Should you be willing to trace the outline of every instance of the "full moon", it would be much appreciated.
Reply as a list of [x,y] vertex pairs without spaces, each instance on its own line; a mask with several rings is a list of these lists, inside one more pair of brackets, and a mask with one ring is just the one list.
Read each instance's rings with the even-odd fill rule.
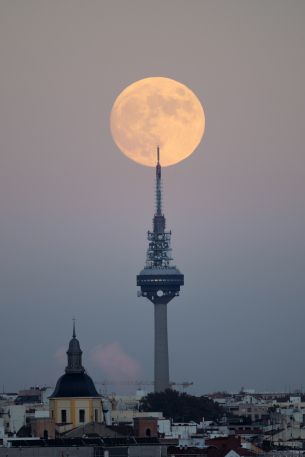
[[181,83],[172,79],[163,77],[149,77],[135,82],[124,89],[115,100],[112,108],[110,120],[111,132],[115,143],[124,154],[136,162],[148,166],[155,166],[157,145],[160,147],[160,162],[162,166],[168,166],[180,162],[193,153],[200,142],[204,133],[205,125],[205,117],[203,108],[198,98],[188,87]]

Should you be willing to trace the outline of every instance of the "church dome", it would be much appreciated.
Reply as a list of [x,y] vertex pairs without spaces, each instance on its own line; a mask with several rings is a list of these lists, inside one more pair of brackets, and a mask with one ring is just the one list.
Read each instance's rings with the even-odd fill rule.
[[102,397],[98,393],[92,380],[85,370],[82,364],[82,353],[78,339],[76,338],[75,329],[75,324],[74,322],[72,339],[70,341],[67,353],[68,364],[65,370],[65,374],[58,379],[54,392],[49,398],[62,398],[85,397]]
[[66,373],[58,379],[55,389],[53,393],[49,398],[58,398],[83,397],[100,397],[97,391],[91,378],[85,372],[79,373],[73,373],[69,372],[71,373]]

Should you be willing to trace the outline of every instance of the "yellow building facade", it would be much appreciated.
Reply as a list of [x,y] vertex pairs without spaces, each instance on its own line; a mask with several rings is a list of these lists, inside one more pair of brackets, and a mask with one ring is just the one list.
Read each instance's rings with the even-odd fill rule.
[[103,413],[101,405],[101,400],[96,398],[52,398],[49,403],[50,407],[50,415],[56,424],[71,424],[74,428],[89,422],[103,422]]

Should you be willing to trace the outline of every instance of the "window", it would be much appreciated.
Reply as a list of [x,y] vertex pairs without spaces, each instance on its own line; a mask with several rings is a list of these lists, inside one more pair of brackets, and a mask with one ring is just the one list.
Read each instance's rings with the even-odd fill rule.
[[79,412],[79,421],[80,423],[84,423],[85,421],[85,411],[84,409],[80,409]]
[[150,437],[151,435],[151,429],[149,428],[147,428],[145,432],[146,437]]
[[97,422],[98,422],[98,409],[95,409],[94,412],[94,421]]
[[67,411],[65,410],[61,410],[61,423],[66,423],[67,421]]

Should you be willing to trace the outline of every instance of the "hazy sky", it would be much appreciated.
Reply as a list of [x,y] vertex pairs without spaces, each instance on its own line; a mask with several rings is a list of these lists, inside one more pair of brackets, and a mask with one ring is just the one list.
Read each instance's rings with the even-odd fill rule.
[[206,115],[206,131],[203,141],[191,158],[164,170],[164,204],[168,227],[173,231],[172,244],[175,263],[186,276],[182,295],[169,304],[170,373],[173,381],[194,381],[192,392],[203,393],[218,389],[235,390],[244,387],[267,390],[305,387],[304,325],[305,267],[305,159],[304,155],[305,109],[305,0],[108,0],[0,0],[0,215],[0,295],[1,309],[0,334],[1,360],[0,383],[7,391],[37,384],[53,385],[65,367],[63,356],[71,336],[73,315],[77,320],[77,331],[84,354],[84,365],[95,381],[106,379],[153,379],[153,305],[136,295],[136,274],[144,267],[147,230],[151,228],[154,205],[154,170],[135,164],[120,153],[110,137],[109,116],[114,99],[126,85],[147,76],[167,76],[188,85],[203,103]]

